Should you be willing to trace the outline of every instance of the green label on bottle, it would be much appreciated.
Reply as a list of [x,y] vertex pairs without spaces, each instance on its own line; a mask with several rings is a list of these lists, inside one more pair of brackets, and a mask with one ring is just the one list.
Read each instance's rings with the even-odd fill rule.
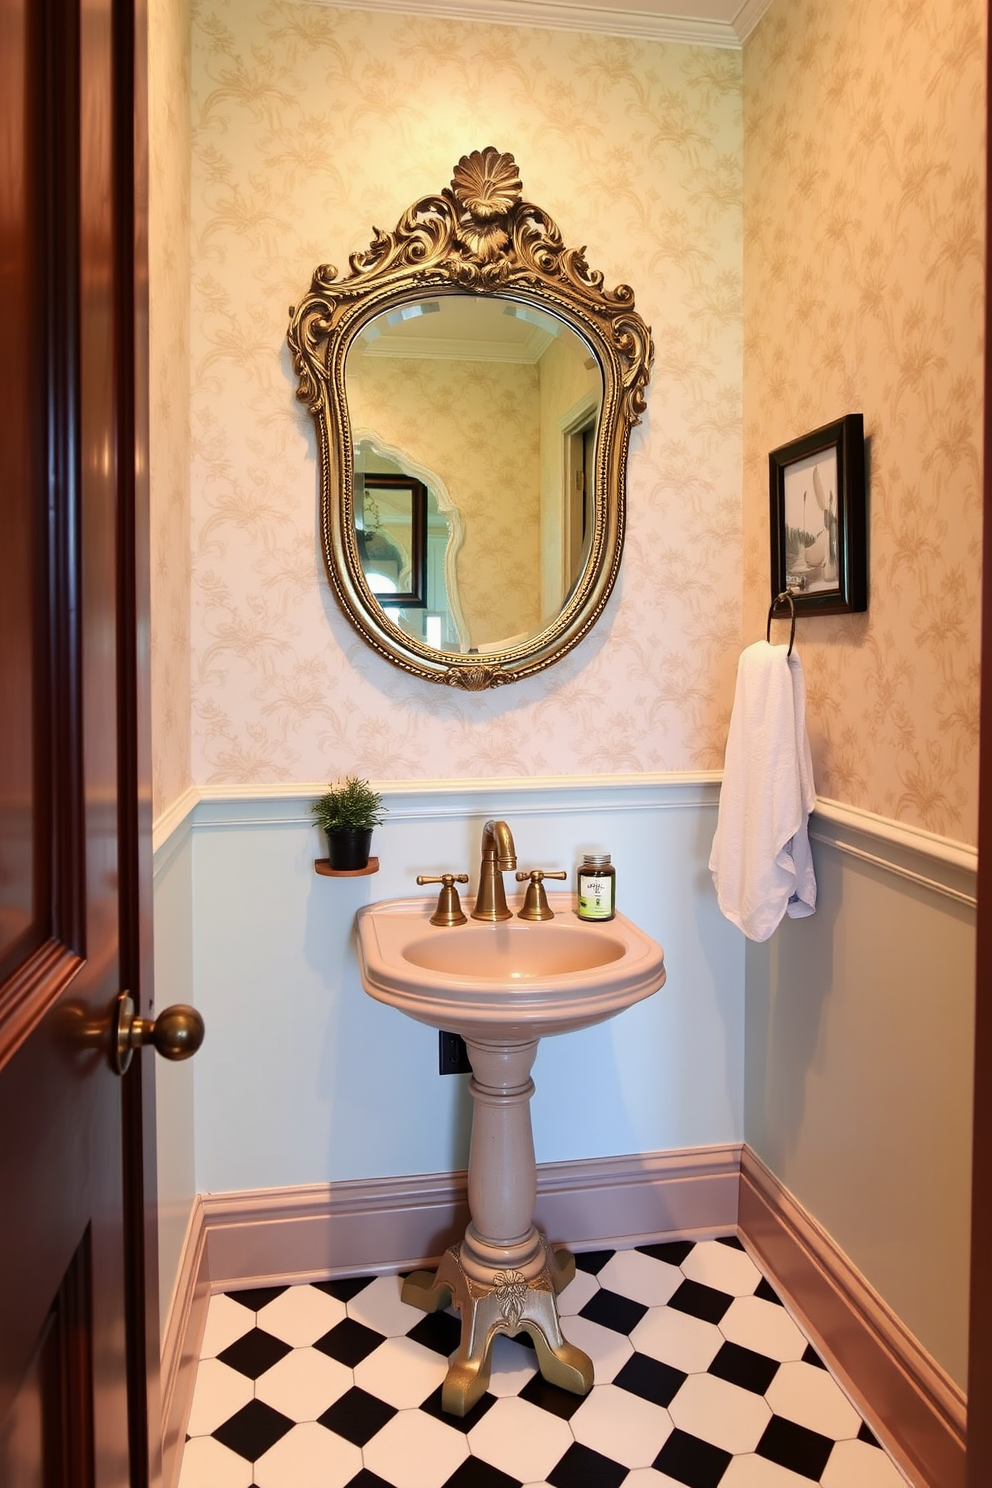
[[612,875],[602,876],[592,873],[580,873],[579,878],[578,909],[579,917],[587,919],[610,919],[614,913],[614,902],[613,898],[615,879]]

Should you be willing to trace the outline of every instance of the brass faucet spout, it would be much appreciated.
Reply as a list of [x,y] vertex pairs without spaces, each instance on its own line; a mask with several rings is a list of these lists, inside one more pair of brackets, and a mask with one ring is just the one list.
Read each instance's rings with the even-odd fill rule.
[[516,852],[512,834],[506,822],[499,820],[488,820],[483,827],[481,847],[481,862],[479,888],[475,906],[471,913],[473,918],[490,922],[497,922],[511,918],[512,914],[506,904],[502,873],[516,868]]

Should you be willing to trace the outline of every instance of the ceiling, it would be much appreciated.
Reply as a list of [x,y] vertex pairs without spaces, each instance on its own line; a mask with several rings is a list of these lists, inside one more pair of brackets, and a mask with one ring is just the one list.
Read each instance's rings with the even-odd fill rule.
[[771,0],[354,0],[363,9],[427,14],[496,23],[598,33],[637,38],[736,48],[741,46],[771,4]]

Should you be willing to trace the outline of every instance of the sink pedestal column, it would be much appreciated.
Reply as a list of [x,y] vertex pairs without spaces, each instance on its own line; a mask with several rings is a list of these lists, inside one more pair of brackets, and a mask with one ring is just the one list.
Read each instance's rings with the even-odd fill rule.
[[442,1388],[442,1409],[463,1417],[484,1393],[490,1377],[492,1341],[497,1334],[528,1333],[534,1344],[541,1373],[546,1379],[577,1394],[587,1394],[593,1383],[593,1365],[587,1355],[562,1337],[555,1297],[575,1274],[575,1260],[567,1250],[552,1251],[544,1235],[533,1225],[536,1173],[529,1104],[534,1087],[530,1074],[539,1041],[495,1043],[465,1038],[473,1070],[470,1088],[475,1102],[468,1177],[470,1219],[463,1241],[447,1250],[436,1273],[424,1271],[411,1274],[403,1284],[402,1300],[429,1313],[453,1305],[461,1315],[461,1339]]

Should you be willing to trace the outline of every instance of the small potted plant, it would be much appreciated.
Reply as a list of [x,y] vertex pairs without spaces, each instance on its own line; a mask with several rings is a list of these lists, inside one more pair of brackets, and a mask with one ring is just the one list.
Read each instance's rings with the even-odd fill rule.
[[349,775],[344,781],[328,787],[326,793],[315,801],[309,809],[327,835],[330,867],[339,871],[352,871],[364,868],[368,865],[373,828],[382,822],[385,812],[381,794],[373,790],[367,781]]

